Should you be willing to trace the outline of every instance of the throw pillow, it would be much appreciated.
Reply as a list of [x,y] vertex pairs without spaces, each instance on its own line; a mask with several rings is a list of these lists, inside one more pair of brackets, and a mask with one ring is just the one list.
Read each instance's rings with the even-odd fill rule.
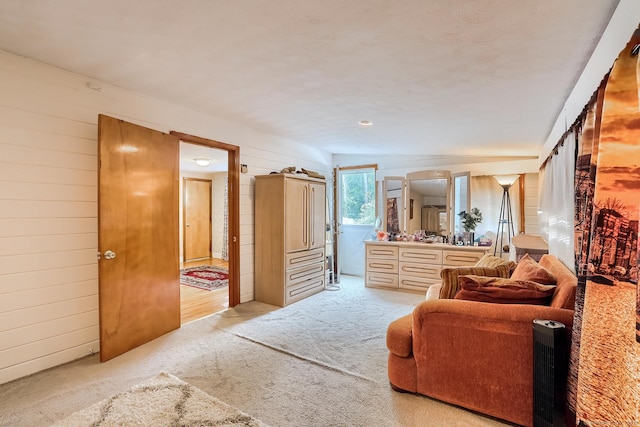
[[488,277],[473,275],[458,276],[461,289],[458,293],[455,298],[460,299],[484,302],[496,303],[519,304],[549,305],[554,293],[556,287],[552,285],[546,285],[531,281],[492,277]]
[[526,253],[520,260],[517,265],[511,276],[511,279],[516,280],[526,280],[549,285],[556,285],[557,280],[554,274],[537,262]]
[[487,267],[492,268],[512,262],[503,258],[488,254],[486,254],[473,266],[478,267]]
[[476,275],[508,278],[511,272],[509,265],[501,265],[493,268],[483,267],[464,267],[446,268],[442,269],[440,275],[442,279],[442,286],[440,290],[440,299],[453,299],[459,290],[458,277],[460,275]]

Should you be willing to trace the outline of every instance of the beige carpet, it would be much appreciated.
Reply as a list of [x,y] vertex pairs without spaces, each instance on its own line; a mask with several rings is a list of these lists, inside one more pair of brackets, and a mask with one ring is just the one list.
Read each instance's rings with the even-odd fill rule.
[[388,323],[400,316],[411,312],[415,305],[424,299],[424,295],[365,288],[361,278],[343,276],[340,291],[325,291],[283,309],[257,302],[250,302],[190,324],[105,363],[99,363],[97,356],[92,356],[0,386],[0,426],[48,426],[80,410],[139,384],[163,371],[173,375],[214,397],[272,426],[469,426],[491,427],[504,425],[499,422],[426,397],[394,392],[387,382],[385,334]]
[[92,426],[99,427],[138,426],[142,427],[212,426],[245,427],[269,427],[263,423],[167,373],[161,373],[155,377],[75,413],[56,423],[51,427],[79,427]]

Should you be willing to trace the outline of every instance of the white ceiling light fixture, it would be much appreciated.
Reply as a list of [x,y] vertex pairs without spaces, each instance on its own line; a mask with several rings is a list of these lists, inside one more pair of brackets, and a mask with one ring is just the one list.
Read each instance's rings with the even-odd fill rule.
[[195,163],[199,166],[200,166],[204,167],[209,165],[211,163],[211,159],[207,158],[199,157],[201,158],[194,158]]
[[357,123],[362,126],[370,126],[374,123],[368,120],[361,120]]

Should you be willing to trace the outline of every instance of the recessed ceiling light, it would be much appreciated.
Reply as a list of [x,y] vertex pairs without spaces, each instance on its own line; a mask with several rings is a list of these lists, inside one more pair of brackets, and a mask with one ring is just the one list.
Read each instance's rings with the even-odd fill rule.
[[367,120],[360,120],[358,123],[362,126],[371,126],[373,123],[371,121]]

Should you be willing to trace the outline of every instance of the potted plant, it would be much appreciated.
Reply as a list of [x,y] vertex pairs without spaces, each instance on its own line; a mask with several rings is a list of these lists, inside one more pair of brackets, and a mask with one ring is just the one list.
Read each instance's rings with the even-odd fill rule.
[[464,243],[467,245],[473,245],[474,241],[474,232],[478,224],[482,223],[482,213],[477,207],[473,207],[470,212],[462,211],[458,215],[461,219],[462,226],[465,231],[464,236]]

